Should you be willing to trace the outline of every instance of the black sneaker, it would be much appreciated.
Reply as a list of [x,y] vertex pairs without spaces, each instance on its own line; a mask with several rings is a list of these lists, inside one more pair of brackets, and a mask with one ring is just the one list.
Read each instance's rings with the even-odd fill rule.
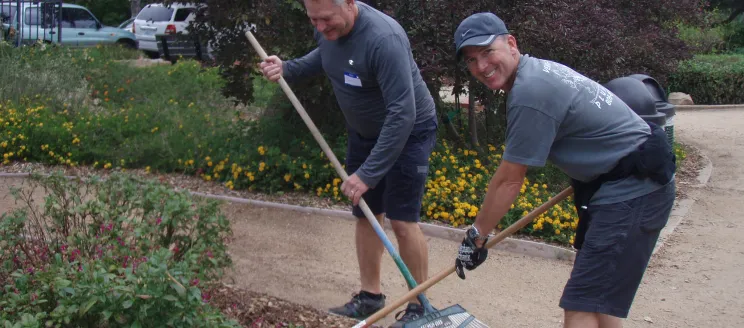
[[420,304],[414,303],[409,303],[406,309],[397,313],[395,317],[397,321],[388,328],[402,328],[405,323],[415,320],[424,315],[424,308]]
[[329,309],[331,313],[356,319],[357,320],[363,320],[385,307],[385,298],[384,294],[379,300],[372,298],[363,292],[361,293],[355,293],[349,302],[342,306]]

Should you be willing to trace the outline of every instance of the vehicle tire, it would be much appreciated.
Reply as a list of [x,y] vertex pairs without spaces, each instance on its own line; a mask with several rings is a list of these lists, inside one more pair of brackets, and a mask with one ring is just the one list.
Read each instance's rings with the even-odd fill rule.
[[145,51],[144,51],[147,56],[151,59],[159,59],[160,57],[160,56],[159,52]]
[[117,45],[130,49],[137,49],[136,44],[133,40],[129,39],[121,39],[117,41]]

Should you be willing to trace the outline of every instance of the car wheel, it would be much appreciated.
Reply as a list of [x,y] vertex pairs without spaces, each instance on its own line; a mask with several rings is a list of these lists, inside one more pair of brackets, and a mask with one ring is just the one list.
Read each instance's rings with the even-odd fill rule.
[[136,49],[136,44],[133,40],[129,39],[121,39],[117,41],[117,45],[119,45],[125,48],[132,49]]
[[159,52],[145,51],[144,51],[147,56],[151,59],[159,59],[160,57],[160,56]]

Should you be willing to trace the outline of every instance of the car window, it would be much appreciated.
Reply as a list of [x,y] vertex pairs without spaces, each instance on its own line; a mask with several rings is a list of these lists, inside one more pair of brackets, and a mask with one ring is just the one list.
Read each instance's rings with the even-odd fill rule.
[[176,11],[174,19],[175,22],[181,22],[186,21],[186,20],[189,16],[192,13],[196,11],[192,8],[180,8],[176,10]]
[[[24,14],[24,24],[27,25],[34,26],[36,25],[48,27],[52,26],[53,18],[53,10],[42,10],[38,7],[31,7],[25,9]],[[42,23],[42,17],[43,16],[44,20]]]
[[93,16],[87,11],[82,9],[76,8],[62,8],[62,27],[85,29],[97,29],[97,23]]
[[1,23],[5,23],[7,24],[11,22],[13,17],[15,17],[16,12],[17,8],[16,6],[10,6],[6,4],[0,3],[0,21]]
[[173,9],[171,8],[162,7],[156,6],[151,7],[147,7],[142,9],[138,15],[137,19],[149,21],[159,22],[166,21],[170,21],[171,17],[173,13]]

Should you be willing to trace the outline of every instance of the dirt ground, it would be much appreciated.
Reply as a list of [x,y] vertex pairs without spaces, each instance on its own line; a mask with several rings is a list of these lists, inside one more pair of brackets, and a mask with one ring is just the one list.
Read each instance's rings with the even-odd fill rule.
[[[744,151],[744,111],[686,111],[676,113],[676,138],[699,149],[712,161],[714,168],[709,184],[703,188],[680,184],[684,195],[697,200],[660,252],[654,256],[624,327],[744,327],[744,225],[740,213],[744,212]],[[235,268],[224,281],[233,287],[215,291],[222,301],[221,305],[225,311],[251,321],[266,313],[266,320],[273,315],[305,321],[305,327],[349,327],[349,321],[339,321],[322,313],[326,308],[344,304],[359,287],[357,265],[353,242],[354,222],[346,219],[263,208],[240,204],[225,204],[224,211],[232,221],[235,239],[231,247]],[[572,266],[569,262],[537,258],[493,250],[487,262],[474,271],[468,272],[466,281],[452,275],[430,289],[427,295],[435,307],[442,308],[458,303],[492,327],[562,327],[563,314],[557,303]],[[430,276],[453,265],[458,243],[429,237]],[[382,287],[390,302],[406,293],[405,281],[389,255],[383,255]],[[0,186],[0,209],[8,210],[7,185],[18,179],[5,179]],[[387,325],[393,321],[391,315],[379,323]],[[397,248],[394,235],[388,231],[388,236]],[[683,180],[690,181],[695,177],[686,173]]]
[[[679,112],[676,117],[675,137],[699,149],[710,158],[714,166],[709,185],[702,189],[683,185],[685,195],[697,199],[685,218],[652,261],[624,327],[742,327],[744,323],[744,228],[740,213],[744,212],[744,154],[743,150],[744,111]],[[232,248],[237,270],[229,278],[235,285],[321,309],[344,303],[358,287],[357,265],[353,245],[353,222],[342,219],[240,205],[230,205],[225,209],[235,221],[236,241]],[[571,268],[571,263],[523,256],[504,252],[493,252],[486,263],[468,275],[464,281],[452,275],[430,289],[427,295],[436,307],[458,304],[493,327],[562,327],[562,312],[557,303]],[[431,275],[452,265],[458,243],[429,238]],[[392,301],[406,292],[405,282],[388,254],[383,255],[383,290]],[[392,323],[392,316],[388,316],[383,324]],[[393,233],[387,235],[397,247]]]

